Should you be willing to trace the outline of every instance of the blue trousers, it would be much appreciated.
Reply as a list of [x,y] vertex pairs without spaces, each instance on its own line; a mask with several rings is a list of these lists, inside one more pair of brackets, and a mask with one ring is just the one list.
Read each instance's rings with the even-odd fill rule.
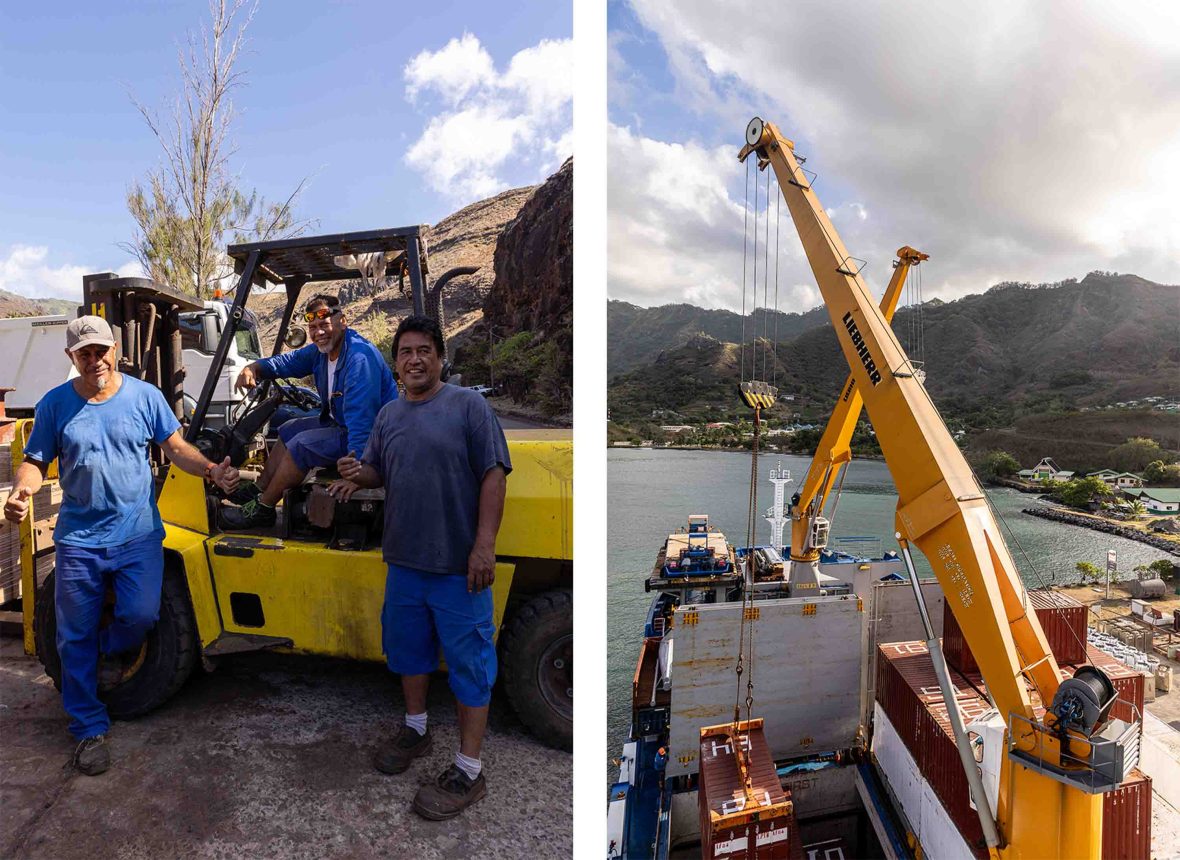
[[[119,654],[138,648],[158,620],[163,576],[163,546],[159,536],[149,535],[118,546],[93,548],[57,543],[55,604],[57,623],[57,645],[61,661],[63,706],[71,719],[69,730],[78,740],[103,734],[109,729],[110,721],[105,707],[97,696],[97,669],[99,654]],[[115,593],[114,622],[100,632],[99,626],[107,588],[112,587]]]

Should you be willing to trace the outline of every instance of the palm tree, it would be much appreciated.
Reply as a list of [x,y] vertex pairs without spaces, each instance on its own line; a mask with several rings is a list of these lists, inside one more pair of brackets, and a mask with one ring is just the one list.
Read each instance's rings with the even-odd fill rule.
[[1136,519],[1146,516],[1147,512],[1146,506],[1139,500],[1135,500],[1130,503],[1131,514],[1133,518]]

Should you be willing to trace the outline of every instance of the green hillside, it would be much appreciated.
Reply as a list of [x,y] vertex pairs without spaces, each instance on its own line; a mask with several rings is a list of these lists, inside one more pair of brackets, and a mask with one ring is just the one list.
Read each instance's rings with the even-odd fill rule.
[[[922,309],[926,385],[948,424],[974,431],[1008,427],[1021,416],[1064,412],[1155,395],[1180,400],[1180,286],[1155,284],[1135,276],[1092,273],[1082,280],[1042,286],[1007,284],[952,302],[928,302]],[[677,343],[668,341],[652,360],[611,378],[607,397],[613,420],[622,423],[664,418],[689,421],[743,413],[734,393],[739,376],[733,343],[698,335]],[[780,342],[768,367],[777,368],[779,390],[794,399],[781,401],[775,411],[812,421],[825,419],[849,370],[826,319],[821,327],[809,327]],[[613,348],[629,356],[638,348],[626,342],[633,332],[684,316],[681,305],[649,310],[653,320],[631,319],[620,333],[610,332]],[[913,311],[904,308],[896,315],[893,326],[903,346],[916,358]],[[1054,426],[1049,436],[1069,435],[1066,426]],[[1177,422],[1176,415],[1163,415],[1158,420]]]
[[644,309],[625,301],[608,301],[608,379],[655,360],[663,352],[681,345],[700,333],[722,342],[737,343],[752,337],[754,332],[768,332],[772,339],[776,333],[780,341],[794,337],[810,328],[827,325],[828,317],[824,308],[815,308],[804,313],[790,313],[758,311],[745,317],[729,311],[704,309],[685,304],[676,304]]

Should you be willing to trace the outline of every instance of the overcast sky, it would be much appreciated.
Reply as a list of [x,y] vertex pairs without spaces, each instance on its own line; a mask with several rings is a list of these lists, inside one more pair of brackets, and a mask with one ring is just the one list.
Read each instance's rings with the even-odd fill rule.
[[[818,174],[815,189],[852,254],[868,261],[865,277],[878,296],[888,279],[895,249],[907,243],[931,255],[922,269],[925,297],[956,298],[1005,280],[1052,282],[1098,269],[1132,273],[1161,283],[1180,284],[1180,3],[1095,0],[959,2],[803,0],[782,4],[709,0],[614,0],[609,9],[609,296],[647,306],[684,301],[707,307],[741,308],[745,168],[736,160],[747,121],[755,114],[775,122]],[[800,311],[819,304],[819,295],[783,206],[778,282],[783,310]]]
[[[504,189],[540,182],[572,154],[572,9],[570,3],[516,0],[509,4],[462,0],[415,7],[376,0],[261,0],[239,66],[248,84],[232,96],[239,115],[232,136],[238,150],[230,162],[244,186],[281,202],[305,176],[310,179],[296,214],[317,220],[320,233],[434,223],[459,208]],[[0,288],[27,296],[80,298],[82,274],[97,271],[137,272],[131,257],[117,247],[134,233],[124,199],[130,184],[159,162],[161,151],[130,99],[165,112],[178,87],[177,47],[208,18],[208,1],[70,0],[50,3],[7,3],[0,10]]]

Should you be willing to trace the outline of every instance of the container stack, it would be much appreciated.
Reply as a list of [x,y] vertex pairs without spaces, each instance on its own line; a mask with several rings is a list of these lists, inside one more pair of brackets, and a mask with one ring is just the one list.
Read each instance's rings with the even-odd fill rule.
[[789,795],[782,787],[763,732],[763,719],[702,728],[700,735],[700,765],[698,799],[701,829],[702,858],[713,860],[803,860],[802,844]]
[[[947,710],[925,642],[881,644],[878,653],[876,688],[877,705],[901,742],[970,851],[980,858],[988,857],[976,811],[970,807],[968,783],[959,758]],[[1151,779],[1137,770],[1119,789],[1104,795],[1103,857],[1133,860],[1150,857]],[[966,674],[951,668],[951,684],[965,724],[992,708],[979,674]],[[1121,698],[1127,685],[1135,679],[1112,678]],[[886,778],[901,785],[909,776],[886,772]],[[885,762],[898,757],[878,753],[878,761],[885,770]],[[1142,676],[1116,664],[1118,668],[1138,677],[1141,689]]]
[[[1027,590],[1027,594],[1030,606],[1034,608],[1051,650],[1059,664],[1072,664],[1085,663],[1086,657],[1088,611],[1087,607],[1071,597],[1052,591]],[[952,612],[948,609],[944,614],[943,638],[942,645],[948,663],[952,668],[967,674],[978,672],[978,666],[966,642],[962,632]]]

